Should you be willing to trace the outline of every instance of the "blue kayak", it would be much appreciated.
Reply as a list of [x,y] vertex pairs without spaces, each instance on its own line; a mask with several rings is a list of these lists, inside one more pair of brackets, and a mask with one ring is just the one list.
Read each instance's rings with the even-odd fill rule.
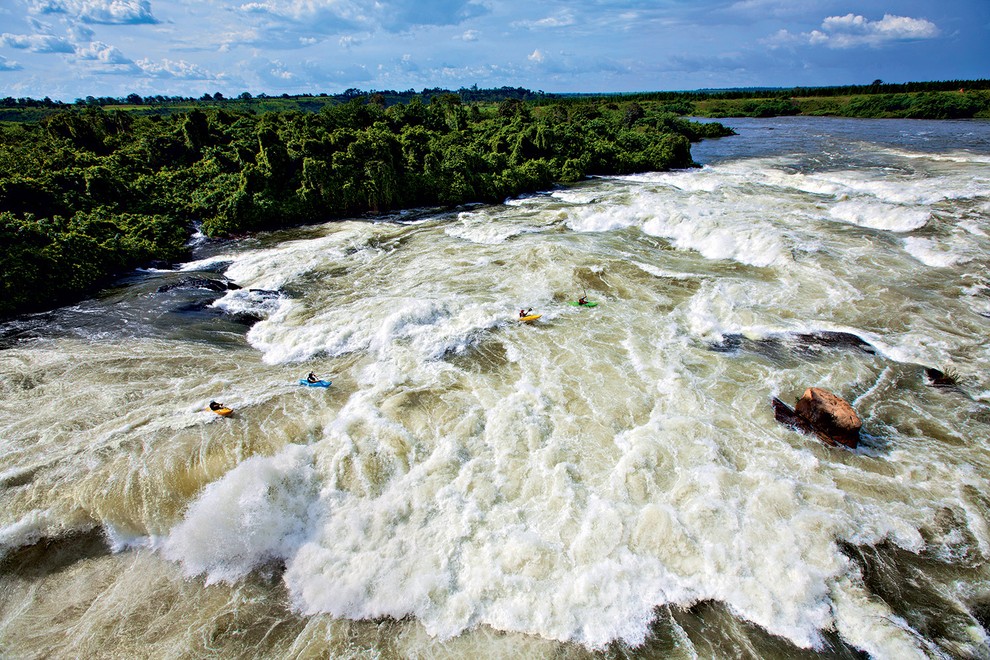
[[330,386],[332,383],[332,381],[322,380],[311,382],[306,379],[300,379],[298,384],[311,387],[321,387],[325,388]]

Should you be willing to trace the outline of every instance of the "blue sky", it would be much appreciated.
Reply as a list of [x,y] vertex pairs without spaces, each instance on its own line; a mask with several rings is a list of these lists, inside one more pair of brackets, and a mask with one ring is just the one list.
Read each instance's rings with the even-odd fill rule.
[[813,86],[956,79],[990,78],[990,0],[584,0],[558,1],[484,0],[0,0],[0,96],[50,98],[68,101],[87,96],[166,95],[200,96],[204,93],[336,93],[352,87],[364,90],[518,86],[550,92],[611,92],[764,86]]

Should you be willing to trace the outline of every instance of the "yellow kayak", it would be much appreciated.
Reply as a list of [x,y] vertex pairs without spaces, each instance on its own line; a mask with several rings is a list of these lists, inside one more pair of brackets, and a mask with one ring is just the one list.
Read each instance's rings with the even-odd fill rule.
[[523,322],[530,322],[541,318],[542,314],[533,314],[525,316],[521,317],[518,317],[518,321]]
[[224,417],[231,415],[233,411],[233,409],[226,407],[215,409],[208,409],[217,414]]

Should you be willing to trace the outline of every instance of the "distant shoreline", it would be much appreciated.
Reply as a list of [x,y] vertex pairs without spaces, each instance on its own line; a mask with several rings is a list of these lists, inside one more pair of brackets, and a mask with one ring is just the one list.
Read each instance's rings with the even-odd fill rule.
[[166,116],[198,109],[215,108],[238,112],[262,113],[286,111],[318,113],[326,106],[343,104],[364,98],[387,107],[414,101],[429,104],[434,98],[455,95],[465,104],[497,103],[510,98],[534,106],[551,104],[649,102],[665,106],[666,111],[679,115],[716,118],[785,116],[789,115],[937,119],[962,118],[990,118],[990,79],[889,83],[878,80],[869,85],[775,88],[761,87],[641,92],[549,93],[517,87],[444,89],[427,87],[420,91],[370,90],[349,89],[337,94],[270,95],[243,93],[228,99],[219,92],[192,97],[132,94],[122,98],[86,96],[70,103],[49,99],[0,97],[0,122],[35,122],[60,111],[98,107],[143,116]]

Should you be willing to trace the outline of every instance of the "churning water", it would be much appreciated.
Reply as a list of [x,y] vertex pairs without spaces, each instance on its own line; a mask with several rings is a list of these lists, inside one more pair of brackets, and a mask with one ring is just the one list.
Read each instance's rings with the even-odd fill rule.
[[[182,270],[138,272],[91,301],[0,325],[0,653],[8,657],[580,657],[600,654],[666,657],[854,657],[861,651],[883,658],[988,656],[990,600],[990,123],[792,119],[728,121],[741,135],[694,146],[701,169],[600,179],[491,207],[338,222],[224,243],[203,243]],[[771,396],[791,402],[810,386],[826,387],[852,403],[864,421],[864,440],[856,451],[832,448],[774,422]],[[932,387],[925,366],[958,374],[958,388]],[[297,385],[310,369],[334,381],[328,390]],[[228,419],[203,409],[212,398],[236,409]],[[516,322],[520,307],[543,315],[531,325]],[[585,309],[567,304],[585,294],[600,305]]]

